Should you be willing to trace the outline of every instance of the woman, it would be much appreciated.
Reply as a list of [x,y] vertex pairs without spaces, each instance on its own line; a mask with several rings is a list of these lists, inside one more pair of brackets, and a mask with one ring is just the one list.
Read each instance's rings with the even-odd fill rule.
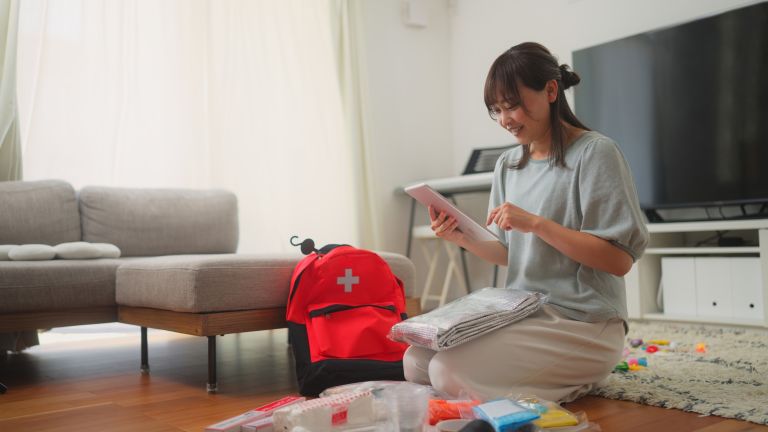
[[538,312],[521,321],[454,348],[440,352],[410,346],[403,359],[407,380],[431,385],[453,396],[463,394],[484,399],[525,393],[556,401],[571,401],[587,393],[610,373],[621,357],[627,317],[624,276],[642,254],[649,239],[628,164],[614,141],[585,127],[573,114],[563,92],[581,79],[565,65],[558,66],[557,61],[543,45],[528,42],[512,47],[497,58],[491,67],[485,83],[485,102],[491,118],[515,136],[520,144],[504,153],[496,163],[487,223],[502,241],[498,242],[475,241],[456,229],[457,220],[429,208],[435,234],[495,264],[508,266],[506,288],[544,293],[549,299]]

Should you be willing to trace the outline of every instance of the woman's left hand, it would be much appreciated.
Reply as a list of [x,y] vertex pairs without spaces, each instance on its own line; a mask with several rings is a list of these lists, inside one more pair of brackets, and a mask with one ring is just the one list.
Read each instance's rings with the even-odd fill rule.
[[533,231],[540,218],[539,216],[528,212],[508,202],[506,202],[501,205],[493,209],[490,213],[487,220],[486,225],[494,223],[500,228],[505,231],[514,230],[526,233]]

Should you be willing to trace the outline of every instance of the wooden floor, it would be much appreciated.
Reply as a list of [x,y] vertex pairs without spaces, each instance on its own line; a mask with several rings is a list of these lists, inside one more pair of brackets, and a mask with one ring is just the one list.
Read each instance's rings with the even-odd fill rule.
[[[70,328],[71,334],[63,333],[61,338],[0,361],[0,381],[9,387],[8,393],[0,396],[0,432],[35,431],[200,431],[206,426],[288,394],[296,394],[295,378],[286,341],[285,330],[265,331],[219,337],[219,394],[209,396],[204,389],[207,372],[206,339],[160,331],[149,331],[150,376],[139,374],[139,329],[123,327],[109,337],[90,340],[73,340],[80,328]],[[768,431],[768,427],[716,417],[702,417],[696,414],[592,397],[588,397],[567,406],[574,411],[582,410],[606,432],[617,431]]]

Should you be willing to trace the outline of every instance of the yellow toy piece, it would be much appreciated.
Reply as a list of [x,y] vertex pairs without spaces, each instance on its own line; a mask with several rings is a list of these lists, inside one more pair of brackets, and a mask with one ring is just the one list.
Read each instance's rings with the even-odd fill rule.
[[574,414],[554,404],[547,404],[547,411],[540,414],[540,418],[532,422],[536,425],[542,428],[549,428],[571,426],[579,425],[579,421]]
[[650,345],[661,345],[663,346],[670,345],[670,341],[665,339],[654,339],[652,340],[648,340],[646,343]]
[[531,422],[542,429],[563,427],[579,425],[581,421],[579,417],[584,413],[575,414],[570,411],[551,401],[542,400],[534,396],[522,397],[517,396],[517,403],[531,410],[538,412],[540,418]]

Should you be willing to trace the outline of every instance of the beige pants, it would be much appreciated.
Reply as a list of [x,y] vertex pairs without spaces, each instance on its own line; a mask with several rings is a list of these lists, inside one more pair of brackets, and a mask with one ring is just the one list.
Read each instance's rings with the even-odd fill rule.
[[620,360],[623,348],[624,330],[622,321],[618,319],[595,323],[589,323],[568,319],[548,305],[544,305],[538,312],[523,320],[456,347],[440,352],[413,346],[406,351],[403,361],[405,376],[408,381],[429,385],[453,397],[466,396],[485,400],[500,397],[512,397],[520,395],[533,395],[547,400],[567,402],[584,395],[608,375]]

